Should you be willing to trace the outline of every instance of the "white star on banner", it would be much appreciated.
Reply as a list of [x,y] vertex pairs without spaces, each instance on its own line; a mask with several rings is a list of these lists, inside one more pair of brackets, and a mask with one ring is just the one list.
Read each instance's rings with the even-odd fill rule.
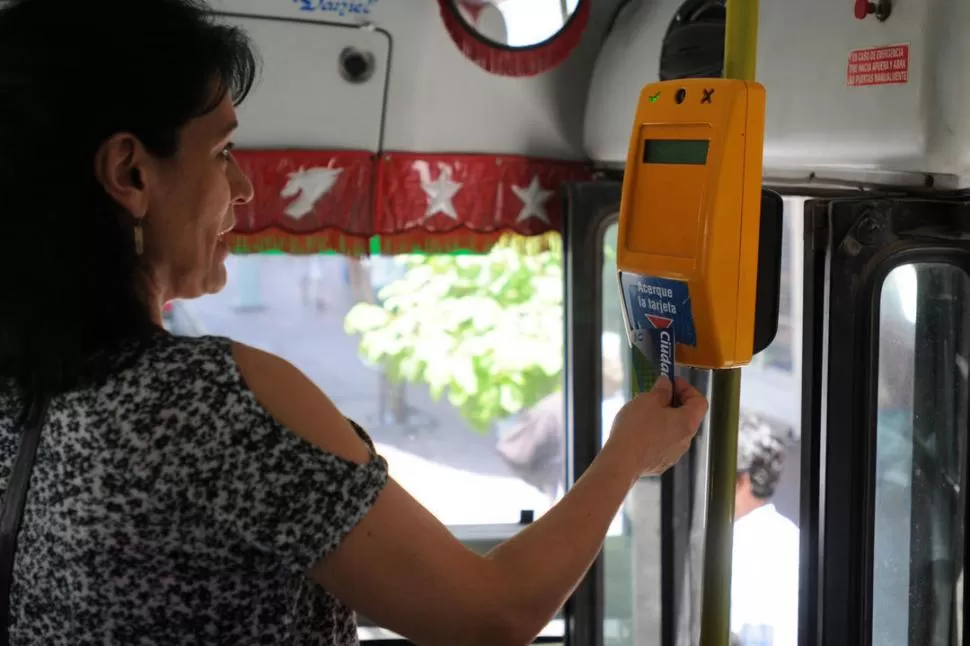
[[439,172],[437,180],[432,180],[429,165],[424,161],[417,161],[413,163],[413,167],[420,176],[422,188],[426,195],[428,202],[425,213],[425,220],[440,212],[453,220],[458,221],[458,215],[453,203],[453,198],[462,189],[462,184],[451,180],[452,170],[447,164],[439,164]]
[[544,204],[553,193],[553,191],[542,189],[537,176],[533,176],[531,183],[527,187],[511,186],[512,190],[522,202],[523,206],[517,218],[516,223],[519,224],[532,217],[536,217],[545,223],[550,224],[548,217],[545,210]]

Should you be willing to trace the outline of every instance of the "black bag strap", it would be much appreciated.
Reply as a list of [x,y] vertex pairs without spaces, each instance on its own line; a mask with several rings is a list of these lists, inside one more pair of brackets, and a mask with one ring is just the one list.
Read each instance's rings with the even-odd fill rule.
[[19,426],[23,431],[21,442],[9,481],[0,518],[0,646],[9,646],[10,596],[17,539],[21,527],[29,484],[42,429],[46,422],[50,401],[49,395],[28,398]]

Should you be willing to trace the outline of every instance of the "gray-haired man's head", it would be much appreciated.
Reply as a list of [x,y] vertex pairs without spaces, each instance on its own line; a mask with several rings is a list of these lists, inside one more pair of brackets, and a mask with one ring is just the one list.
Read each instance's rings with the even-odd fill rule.
[[766,501],[772,497],[782,474],[784,463],[785,444],[773,433],[770,424],[755,416],[742,415],[739,426],[739,436],[737,470],[739,479],[746,474],[749,481],[751,494],[759,500]]

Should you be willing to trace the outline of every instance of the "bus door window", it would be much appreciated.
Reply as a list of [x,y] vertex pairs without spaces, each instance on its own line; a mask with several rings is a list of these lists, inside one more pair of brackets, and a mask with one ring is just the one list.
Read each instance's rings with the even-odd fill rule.
[[963,567],[965,459],[968,405],[967,359],[970,342],[966,311],[970,289],[970,280],[961,268],[943,264],[919,264],[896,267],[885,280],[880,299],[872,557],[872,645],[881,646],[949,645],[962,643],[962,596],[958,591]]

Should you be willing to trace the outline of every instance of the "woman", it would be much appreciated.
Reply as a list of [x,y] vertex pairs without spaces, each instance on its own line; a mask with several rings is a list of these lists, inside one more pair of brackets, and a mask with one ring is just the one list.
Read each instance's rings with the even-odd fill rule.
[[4,247],[0,259],[0,485],[7,483],[19,444],[16,423],[29,395],[53,394],[33,472],[14,570],[10,618],[13,644],[204,643],[235,644],[347,644],[357,642],[354,609],[421,644],[526,644],[554,614],[586,571],[627,491],[642,473],[661,473],[684,453],[707,409],[703,397],[684,383],[676,384],[683,406],[669,409],[670,383],[622,408],[603,452],[563,500],[542,519],[483,558],[470,552],[392,480],[363,430],[345,419],[325,395],[288,362],[221,337],[177,338],[162,330],[163,303],[218,291],[226,284],[224,235],[233,225],[233,207],[251,200],[253,188],[232,158],[235,109],[253,82],[255,59],[244,34],[216,24],[190,0],[19,0],[0,8],[0,201]]

